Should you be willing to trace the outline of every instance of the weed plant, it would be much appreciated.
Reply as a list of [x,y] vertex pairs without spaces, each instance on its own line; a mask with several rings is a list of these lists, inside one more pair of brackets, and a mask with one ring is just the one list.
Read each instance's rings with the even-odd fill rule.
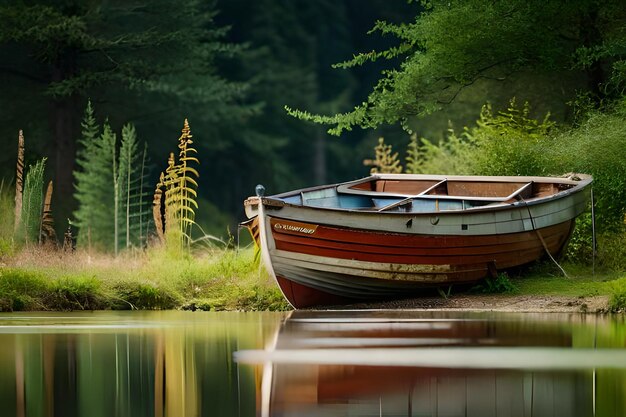
[[485,279],[478,285],[472,289],[475,293],[476,292],[487,294],[510,293],[514,293],[518,291],[518,289],[514,283],[509,279],[508,273],[500,273],[494,278],[489,277]]

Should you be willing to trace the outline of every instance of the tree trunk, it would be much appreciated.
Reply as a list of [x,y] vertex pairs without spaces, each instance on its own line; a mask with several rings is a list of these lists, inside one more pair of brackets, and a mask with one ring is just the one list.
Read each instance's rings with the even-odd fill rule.
[[[55,200],[53,205],[57,214],[58,219],[70,218],[72,212],[75,208],[75,202],[73,196],[73,174],[76,150],[76,139],[78,122],[76,114],[77,110],[78,96],[73,94],[67,97],[54,98],[51,105],[50,116],[51,129],[54,133],[54,145],[52,158],[54,162]],[[52,82],[62,81],[72,76],[75,71],[75,60],[71,54],[64,54],[52,68]],[[65,227],[64,221],[60,221],[58,226]]]

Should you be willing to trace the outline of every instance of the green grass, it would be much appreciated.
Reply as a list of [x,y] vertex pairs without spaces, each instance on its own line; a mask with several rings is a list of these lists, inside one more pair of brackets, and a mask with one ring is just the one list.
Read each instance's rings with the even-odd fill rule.
[[614,312],[626,312],[626,276],[619,279],[611,282],[610,285],[612,290],[611,295],[609,301],[609,309]]
[[[7,266],[0,266],[0,311],[41,310],[146,309],[231,310],[285,310],[290,308],[273,281],[259,265],[252,249],[236,250],[213,249],[182,256],[173,256],[166,251],[156,249],[126,253],[118,257],[88,252],[67,253],[43,250],[37,247],[26,247],[3,259]],[[496,279],[483,281],[471,292],[490,293],[505,293],[509,295],[564,296],[574,297],[605,296],[609,298],[608,310],[616,312],[626,311],[626,275],[622,272],[611,272],[605,269],[593,274],[590,267],[568,263],[562,264],[570,277],[564,277],[552,263],[544,262],[522,270],[516,274],[500,274]]]
[[568,274],[567,278],[551,264],[547,263],[537,265],[528,271],[523,276],[518,276],[512,279],[513,284],[516,288],[516,294],[535,295],[557,295],[579,297],[601,295],[610,295],[613,291],[612,283],[621,276],[617,273],[604,270],[597,271],[594,276],[591,267],[586,266],[582,267],[574,264],[564,264],[562,265]]
[[253,250],[215,250],[195,256],[171,257],[166,252],[156,249],[145,252],[130,253],[117,258],[100,254],[51,252],[33,248],[26,248],[9,259],[9,266],[0,267],[0,311],[37,310],[149,309],[254,310],[284,310],[289,308],[279,291],[255,259]]

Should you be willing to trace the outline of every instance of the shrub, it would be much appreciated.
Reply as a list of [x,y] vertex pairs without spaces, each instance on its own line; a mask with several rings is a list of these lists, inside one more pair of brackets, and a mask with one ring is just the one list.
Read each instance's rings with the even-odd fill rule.
[[612,291],[609,301],[609,309],[613,312],[621,312],[626,311],[626,278],[621,278],[611,283]]
[[570,238],[569,242],[564,251],[564,258],[573,263],[580,264],[588,263],[593,257],[592,219],[590,211],[584,213],[577,218],[575,227]]
[[546,172],[545,167],[546,162],[544,158],[545,150],[550,141],[549,135],[555,125],[549,118],[549,113],[540,121],[530,117],[530,106],[527,102],[520,109],[513,98],[505,111],[494,112],[489,104],[483,106],[479,119],[474,127],[467,129],[466,134],[475,145],[474,151],[471,156],[474,173],[480,175],[540,175]]
[[517,287],[513,284],[509,278],[507,273],[499,273],[496,278],[489,277],[483,280],[481,284],[473,288],[473,291],[479,292],[487,294],[504,293],[511,293],[517,291]]
[[596,201],[596,219],[600,231],[615,231],[623,227],[623,222],[626,211],[626,125],[623,121],[626,117],[626,104],[622,104],[609,113],[591,113],[587,120],[583,121],[579,126],[564,131],[555,137],[547,155],[547,173],[554,174],[569,172],[579,172],[593,175],[594,179],[593,187]]

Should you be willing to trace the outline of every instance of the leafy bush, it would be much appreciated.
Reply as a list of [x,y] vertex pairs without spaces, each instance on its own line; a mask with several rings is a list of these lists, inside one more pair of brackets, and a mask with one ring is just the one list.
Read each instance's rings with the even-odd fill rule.
[[592,259],[593,253],[592,224],[592,219],[590,211],[582,214],[576,220],[576,224],[564,253],[564,258],[573,263],[578,264],[583,264],[588,263]]
[[405,172],[413,174],[446,174],[467,175],[475,173],[472,164],[473,156],[475,152],[475,146],[471,137],[465,134],[459,136],[451,129],[450,129],[446,140],[435,144],[423,138],[418,142],[416,136],[412,136],[407,152],[407,160]]
[[489,277],[484,279],[481,284],[473,288],[473,291],[487,294],[506,293],[511,293],[517,291],[517,287],[513,284],[506,273],[499,273],[496,278]]
[[601,231],[610,230],[617,230],[623,226],[624,215],[626,214],[626,124],[624,120],[626,116],[626,102],[609,113],[591,113],[587,119],[578,126],[564,131],[555,137],[546,153],[546,172],[552,174],[568,172],[579,172],[593,175],[594,179],[593,185],[596,203],[596,215],[598,227]]
[[614,271],[626,271],[626,233],[623,231],[618,231],[616,232],[607,232],[603,233],[598,236],[598,243],[597,256],[600,264]]
[[[460,136],[450,130],[447,140],[435,145],[422,138],[419,147],[416,138],[412,137],[407,152],[407,172],[416,173],[494,175],[551,175],[556,176],[571,172],[593,174],[599,262],[613,270],[624,270],[626,266],[626,238],[624,221],[626,214],[626,125],[623,121],[626,117],[626,101],[603,113],[599,111],[588,113],[586,119],[578,120],[578,125],[558,131],[547,114],[541,121],[530,118],[530,106],[526,103],[520,109],[512,99],[509,108],[503,111],[494,112],[490,105],[485,105],[475,127],[466,128]],[[580,216],[565,255],[568,259],[578,263],[588,263],[592,260],[591,213]]]
[[626,278],[622,278],[612,282],[611,285],[612,289],[612,293],[609,302],[609,309],[613,312],[622,312],[626,311]]

